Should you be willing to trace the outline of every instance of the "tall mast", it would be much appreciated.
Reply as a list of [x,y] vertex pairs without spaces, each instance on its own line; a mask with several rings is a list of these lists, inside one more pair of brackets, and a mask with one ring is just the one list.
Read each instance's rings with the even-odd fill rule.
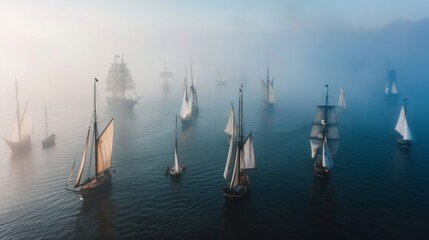
[[124,64],[123,57],[124,55],[122,54],[121,66],[122,84],[122,97],[124,100],[125,96],[125,87],[124,72]]
[[328,98],[329,88],[328,84],[325,84],[326,90],[325,103],[324,114],[323,121],[324,119],[323,130],[323,135],[324,139],[326,137],[327,129],[326,125],[327,123],[328,104]]
[[404,115],[406,115],[407,111],[407,98],[404,98],[403,102],[404,100]]
[[15,79],[16,93],[16,97],[17,113],[18,129],[19,141],[21,141],[21,132],[20,125],[21,127],[20,113],[19,108],[18,95],[17,78],[15,73]]
[[187,86],[187,71],[185,68],[185,85],[186,99],[188,99]]
[[177,152],[177,115],[176,113],[175,126],[175,149]]
[[239,126],[239,142],[237,152],[238,150],[238,155],[237,162],[238,160],[237,166],[239,173],[239,179],[240,177],[240,173],[241,173],[240,169],[241,155],[241,150],[243,146],[243,86],[242,84],[240,88],[239,107]]
[[190,68],[191,74],[190,72],[191,76],[191,88],[193,88],[194,87],[193,76],[192,59],[191,55],[190,58]]
[[48,130],[47,115],[47,111],[46,100],[45,103],[45,119],[46,133],[46,138],[48,135]]
[[95,175],[97,178],[97,170],[98,164],[97,162],[98,154],[97,150],[98,146],[98,136],[97,121],[96,104],[96,82],[98,82],[98,80],[99,79],[95,78],[94,85],[94,127],[93,125],[94,131],[94,136],[95,154]]

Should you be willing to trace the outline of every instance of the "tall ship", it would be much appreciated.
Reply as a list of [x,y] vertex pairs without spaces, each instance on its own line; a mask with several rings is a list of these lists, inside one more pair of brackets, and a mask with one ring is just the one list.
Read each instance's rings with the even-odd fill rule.
[[193,106],[193,93],[191,90],[188,94],[187,79],[187,71],[185,70],[186,75],[184,81],[185,85],[185,89],[182,101],[181,110],[180,108],[179,118],[183,126],[189,126],[192,124]]
[[15,153],[25,153],[31,151],[31,135],[33,131],[31,114],[29,108],[28,101],[21,115],[19,108],[18,92],[18,88],[17,79],[15,79],[16,101],[16,114],[12,129],[12,131],[10,139],[3,138],[14,154]]
[[343,86],[341,86],[339,95],[338,102],[337,106],[339,111],[342,112],[344,112],[346,109],[345,94]]
[[395,70],[391,70],[388,72],[388,76],[387,83],[385,89],[385,94],[389,96],[396,96],[398,95],[398,91],[396,85],[396,72]]
[[163,78],[164,79],[163,84],[163,91],[164,93],[168,93],[170,91],[170,87],[168,82],[168,78],[172,78],[173,77],[173,73],[168,71],[167,72],[167,67],[165,62],[165,69],[162,73],[161,71],[159,77]]
[[313,163],[315,175],[322,177],[330,176],[329,175],[333,166],[333,160],[336,154],[340,139],[339,136],[337,118],[336,120],[335,106],[331,105],[328,105],[328,100],[329,86],[325,84],[326,88],[325,105],[317,105],[317,110],[315,118],[312,124],[311,132],[309,137],[311,149],[311,157],[314,163]]
[[115,62],[111,66],[109,72],[106,82],[106,86],[105,91],[111,92],[111,95],[106,98],[108,105],[111,110],[117,111],[132,112],[135,105],[140,98],[135,91],[135,85],[134,80],[122,56],[120,64],[116,61],[120,56],[116,55],[114,56]]
[[251,131],[245,138],[243,128],[243,86],[241,86],[239,98],[238,121],[235,121],[235,115],[233,106],[231,103],[232,121],[232,133],[225,167],[223,177],[229,181],[224,188],[224,197],[227,199],[238,199],[244,197],[248,192],[250,183],[249,178],[246,172],[247,170],[256,168],[256,164],[254,152],[252,133]]
[[263,96],[263,106],[267,108],[272,109],[274,105],[275,101],[275,97],[273,89],[274,77],[271,80],[270,78],[269,71],[269,67],[267,64],[267,71],[265,83],[261,77]]
[[[87,135],[85,141],[81,159],[79,167],[75,181],[71,190],[78,193],[82,199],[89,198],[101,192],[111,185],[111,180],[112,176],[110,171],[112,156],[113,141],[114,121],[112,118],[99,135],[96,102],[96,85],[97,79],[95,79],[94,86],[94,109],[92,127],[88,127]],[[95,166],[93,175],[88,171],[90,176],[81,183],[81,179],[87,162],[88,162],[88,169],[91,170],[92,161]],[[70,185],[76,161],[75,161],[70,171],[69,177],[67,181],[66,190]]]
[[407,98],[404,98],[404,103],[401,109],[397,123],[395,127],[396,132],[398,133],[397,137],[397,141],[401,146],[408,147],[411,145],[411,142],[415,141],[414,137],[408,124],[407,119]]

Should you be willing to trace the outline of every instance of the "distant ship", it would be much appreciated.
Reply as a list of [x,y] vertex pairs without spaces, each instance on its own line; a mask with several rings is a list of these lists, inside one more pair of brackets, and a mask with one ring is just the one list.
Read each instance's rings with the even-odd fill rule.
[[[113,140],[114,120],[111,119],[103,131],[99,135],[97,118],[96,97],[96,85],[97,79],[95,79],[94,86],[94,106],[92,134],[92,138],[94,142],[91,145],[89,141],[91,129],[89,126],[81,159],[76,179],[72,190],[78,192],[81,199],[89,198],[106,189],[111,183],[111,178],[112,176],[110,171],[113,145]],[[88,149],[90,153],[89,161],[94,161],[95,167],[95,175],[87,179],[80,183],[87,158]],[[70,171],[69,177],[66,186],[66,190],[70,183],[73,173],[73,171],[76,161],[75,161]],[[92,158],[92,153],[94,153],[94,158]]]
[[389,96],[396,96],[398,95],[398,91],[395,83],[396,81],[396,71],[394,70],[390,70],[388,73],[388,81],[385,88],[385,94]]
[[338,100],[338,106],[337,104],[338,109],[340,112],[344,112],[346,109],[345,94],[343,86],[341,86]]
[[315,175],[323,177],[328,176],[333,166],[333,161],[339,144],[339,140],[338,126],[336,118],[335,110],[335,106],[328,105],[328,94],[329,90],[328,85],[324,85],[326,86],[326,92],[325,105],[317,105],[317,112],[314,120],[312,124],[312,129],[309,137],[311,148],[311,156],[314,162],[314,167]]
[[261,77],[263,96],[263,106],[269,109],[272,109],[274,105],[275,101],[275,97],[273,89],[274,77],[270,80],[269,71],[269,67],[267,64],[267,68],[266,83]]
[[113,63],[110,69],[106,82],[106,91],[111,92],[111,95],[106,98],[108,105],[111,110],[116,111],[132,112],[134,107],[137,102],[141,97],[134,92],[135,88],[134,80],[128,68],[126,63],[124,63],[123,56],[122,57],[121,63],[117,63],[117,59],[120,56],[114,55],[115,63]]
[[[230,180],[224,189],[224,197],[227,199],[238,199],[245,196],[248,191],[250,182],[245,170],[251,169],[255,169],[256,165],[253,145],[252,132],[244,139],[243,127],[243,86],[241,85],[239,98],[238,121],[236,126],[234,110],[233,106],[231,104],[231,111],[233,112],[232,125],[232,134],[225,168],[223,176],[226,180]],[[229,169],[233,166],[232,173]]]
[[2,137],[6,142],[14,154],[15,153],[25,153],[31,151],[31,135],[33,131],[32,124],[32,120],[30,110],[27,102],[26,106],[21,116],[20,114],[19,107],[18,94],[18,90],[17,81],[15,78],[16,96],[16,106],[17,108],[16,115],[12,129],[10,140],[6,139],[7,138]]
[[184,81],[185,85],[185,90],[179,115],[179,118],[183,126],[189,126],[192,124],[193,104],[193,93],[191,90],[188,94],[187,81],[187,72],[185,69],[185,73],[186,73]]
[[168,93],[170,91],[170,87],[168,82],[168,78],[171,78],[173,76],[172,72],[168,72],[167,69],[166,63],[165,65],[165,69],[162,73],[161,71],[159,76],[164,79],[163,86],[163,91],[164,93]]
[[43,148],[47,148],[52,146],[55,145],[55,141],[56,135],[54,134],[50,134],[48,137],[48,127],[47,114],[47,110],[46,101],[45,104],[45,135],[46,135],[44,140],[42,140],[42,144]]
[[175,140],[174,159],[174,165],[167,168],[167,173],[174,177],[180,176],[185,169],[186,168],[184,165],[180,165],[177,153],[178,144],[176,143],[178,142],[177,135],[177,116],[176,114],[175,131]]
[[397,141],[401,146],[408,147],[411,145],[411,142],[415,141],[414,137],[408,124],[406,116],[407,112],[407,98],[404,99],[404,104],[401,108],[400,114],[396,125],[394,129],[398,132]]

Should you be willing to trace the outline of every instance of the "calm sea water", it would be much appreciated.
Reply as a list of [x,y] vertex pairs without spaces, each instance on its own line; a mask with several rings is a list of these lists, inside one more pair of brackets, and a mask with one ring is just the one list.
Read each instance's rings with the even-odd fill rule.
[[[409,103],[409,122],[418,141],[409,149],[400,148],[396,143],[393,129],[400,109],[400,100],[386,100],[381,91],[371,97],[351,94],[347,96],[349,108],[346,113],[338,113],[341,140],[331,177],[327,179],[314,178],[308,138],[317,103],[322,103],[323,83],[320,88],[320,101],[298,106],[299,98],[281,94],[277,88],[277,104],[272,112],[264,111],[260,103],[259,91],[245,92],[245,132],[253,131],[257,169],[249,172],[251,180],[251,191],[247,198],[241,201],[231,202],[224,199],[222,190],[226,182],[222,176],[228,148],[224,131],[231,99],[238,105],[238,84],[229,83],[226,88],[207,87],[199,89],[200,114],[191,127],[186,129],[179,128],[179,160],[188,167],[181,180],[175,181],[164,175],[165,168],[173,162],[175,113],[180,109],[182,90],[154,98],[143,98],[137,106],[133,116],[116,116],[112,169],[116,170],[110,192],[92,201],[80,201],[75,194],[64,190],[70,167],[80,157],[91,112],[90,106],[80,109],[71,103],[52,105],[49,112],[51,129],[57,136],[56,147],[43,150],[40,142],[44,136],[43,108],[35,108],[33,112],[34,129],[32,153],[24,157],[14,157],[4,142],[0,147],[0,239],[112,239],[116,238],[161,239],[428,239],[429,215],[429,166],[427,154],[429,132],[426,126],[429,119],[424,103],[427,99],[423,93]],[[2,133],[11,131],[11,116],[1,116]],[[108,116],[109,112],[100,110],[101,115]]]

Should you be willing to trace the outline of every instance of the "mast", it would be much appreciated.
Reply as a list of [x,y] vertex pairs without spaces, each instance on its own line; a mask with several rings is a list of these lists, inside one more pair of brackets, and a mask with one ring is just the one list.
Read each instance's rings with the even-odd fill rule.
[[20,140],[21,142],[21,126],[20,113],[19,108],[18,95],[17,78],[15,73],[15,81],[16,93],[16,97],[17,113],[18,129],[19,142]]
[[177,151],[177,140],[178,142],[177,135],[177,115],[176,113],[175,124],[175,151]]
[[239,173],[239,178],[241,173],[240,169],[241,155],[241,150],[243,147],[243,85],[241,85],[240,89],[239,108],[239,123],[240,127],[239,134],[239,142],[237,152],[238,150],[238,156],[237,161],[238,161],[237,165]]
[[122,54],[121,64],[122,72],[121,70],[122,84],[122,98],[125,99],[125,86],[124,71],[125,73],[124,68],[124,64],[123,57],[124,55]]
[[93,125],[94,131],[94,137],[95,155],[95,175],[97,178],[97,174],[98,162],[97,164],[98,152],[97,150],[98,146],[98,136],[97,121],[96,104],[96,84],[98,81],[97,77],[96,79],[95,77],[94,86],[94,127]]
[[47,113],[46,100],[45,103],[45,119],[46,133],[46,139],[48,136],[48,128],[47,117]]
[[404,114],[406,117],[407,109],[407,98],[404,98],[403,102],[404,100]]

